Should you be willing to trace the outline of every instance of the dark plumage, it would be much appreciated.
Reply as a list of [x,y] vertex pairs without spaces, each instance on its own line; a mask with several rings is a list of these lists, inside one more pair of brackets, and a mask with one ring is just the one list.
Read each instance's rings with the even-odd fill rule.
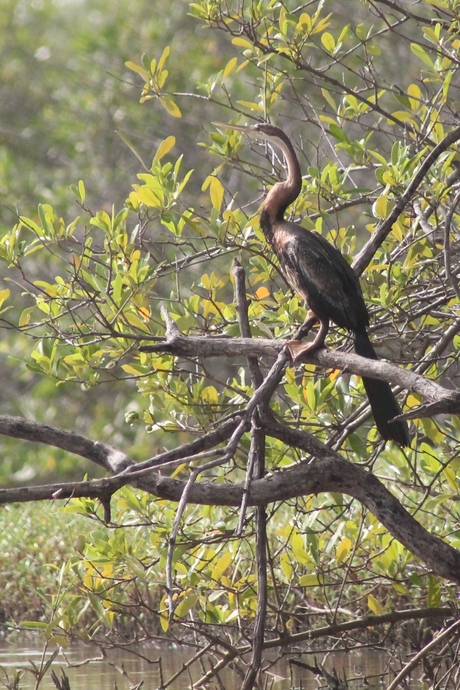
[[[320,328],[314,341],[296,348],[299,353],[310,352],[322,347],[331,321],[353,333],[356,354],[372,359],[378,359],[367,334],[369,318],[357,275],[338,250],[317,233],[309,231],[297,224],[284,219],[285,210],[297,197],[301,190],[301,172],[297,157],[289,139],[281,129],[269,124],[258,124],[251,127],[229,125],[225,126],[265,140],[282,150],[287,166],[287,179],[276,184],[267,195],[261,211],[261,227],[279,260],[282,271],[288,283],[305,301],[311,312],[305,322],[305,331],[318,319]],[[404,421],[391,422],[401,411],[388,383],[376,379],[362,378],[378,430],[385,440],[392,440],[403,446],[410,445],[410,440],[407,425]]]

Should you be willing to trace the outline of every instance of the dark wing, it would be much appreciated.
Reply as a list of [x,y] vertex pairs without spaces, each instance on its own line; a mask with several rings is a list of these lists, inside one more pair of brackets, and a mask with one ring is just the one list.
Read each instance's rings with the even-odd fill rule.
[[369,322],[368,315],[357,276],[340,252],[320,235],[287,223],[277,235],[276,251],[286,278],[291,287],[303,297],[312,311],[321,319],[330,319],[339,326],[355,331],[366,327]]

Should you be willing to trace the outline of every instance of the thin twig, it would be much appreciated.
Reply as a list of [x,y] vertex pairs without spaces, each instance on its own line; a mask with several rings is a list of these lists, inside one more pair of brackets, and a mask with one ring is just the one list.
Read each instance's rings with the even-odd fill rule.
[[172,619],[173,615],[173,578],[172,571],[174,551],[175,546],[181,520],[187,504],[191,488],[202,468],[193,469],[187,482],[186,483],[179,503],[177,509],[173,527],[168,542],[168,550],[166,568],[166,584],[168,595],[168,600],[169,618]]
[[[232,271],[235,281],[235,286],[234,291],[240,331],[242,337],[251,339],[252,335],[248,315],[248,304],[246,296],[246,280],[244,268],[239,260],[236,257],[233,262]],[[248,356],[247,358],[252,381],[255,388],[259,387],[262,383],[263,379],[262,373],[260,369],[257,357],[253,356]]]
[[[256,557],[257,579],[257,610],[255,618],[252,645],[252,656],[243,681],[242,690],[252,690],[261,666],[264,646],[268,596],[267,591],[267,519],[264,505],[256,508]],[[262,428],[253,426],[251,442],[251,450],[254,457],[254,470],[255,478],[262,479],[265,473],[265,436]],[[255,422],[256,413],[253,418]]]
[[[235,279],[235,285],[234,292],[240,330],[241,336],[245,338],[251,338],[252,336],[248,315],[248,302],[246,296],[246,277],[244,269],[240,261],[236,257],[233,262],[232,273]],[[253,437],[252,435],[244,486],[243,495],[236,534],[240,537],[243,532],[246,513],[251,482],[254,475],[254,463],[257,458],[257,454],[253,448]],[[248,356],[247,359],[251,377],[254,388],[257,389],[263,382],[263,376],[260,369],[257,358],[253,356]],[[253,428],[259,426],[259,419],[255,420],[256,413],[253,413],[252,424]]]
[[450,234],[452,219],[460,199],[460,191],[458,191],[446,216],[445,223],[444,256],[445,271],[450,284],[459,298],[460,300],[460,289],[458,283],[458,281],[452,273],[451,264],[451,251]]
[[389,686],[387,690],[395,690],[400,684],[411,672],[417,665],[422,658],[424,657],[440,642],[451,635],[454,631],[460,627],[460,620],[457,620],[441,633],[433,638],[433,640],[420,650],[406,666],[400,672]]
[[[252,657],[246,671],[241,690],[252,690],[261,667],[267,611],[267,521],[265,507],[259,505],[256,509],[256,558],[257,580],[257,608],[254,625],[252,648]],[[265,474],[265,435],[260,423],[258,411],[254,410],[251,425],[251,442],[242,501],[237,532],[240,536],[243,532],[250,487],[252,479],[262,479]],[[233,274],[235,278],[235,298],[241,335],[248,338],[252,336],[248,315],[248,306],[245,287],[246,281],[244,269],[239,260],[235,259],[233,263]],[[263,385],[263,377],[256,357],[248,357],[248,364],[253,384],[255,389]]]

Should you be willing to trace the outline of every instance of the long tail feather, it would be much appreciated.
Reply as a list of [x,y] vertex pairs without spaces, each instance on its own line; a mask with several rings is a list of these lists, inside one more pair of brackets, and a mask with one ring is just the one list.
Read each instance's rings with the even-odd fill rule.
[[[401,414],[401,409],[388,383],[377,379],[363,377],[363,382],[373,414],[376,425],[380,433],[385,440],[392,440],[402,446],[410,446],[410,439],[407,424],[403,421],[390,422],[393,418]],[[355,333],[355,350],[357,354],[370,359],[378,359],[366,331],[363,329]]]

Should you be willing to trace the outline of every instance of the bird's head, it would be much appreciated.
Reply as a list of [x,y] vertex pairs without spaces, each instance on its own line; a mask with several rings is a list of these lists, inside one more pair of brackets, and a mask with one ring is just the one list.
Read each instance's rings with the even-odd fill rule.
[[285,142],[287,137],[281,129],[269,123],[258,123],[254,125],[238,125],[230,123],[224,123],[214,122],[213,124],[222,129],[229,129],[243,133],[252,138],[256,138],[270,143],[279,147]]

